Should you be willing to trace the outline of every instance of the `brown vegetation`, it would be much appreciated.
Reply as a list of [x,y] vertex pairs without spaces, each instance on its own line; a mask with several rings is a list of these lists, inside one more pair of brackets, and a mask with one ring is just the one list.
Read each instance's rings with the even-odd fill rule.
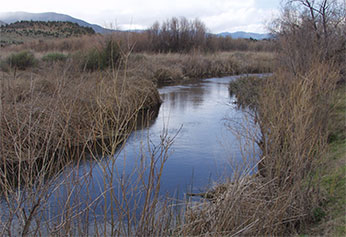
[[129,74],[137,74],[141,73],[145,78],[150,78],[157,83],[182,81],[180,80],[196,79],[216,77],[249,73],[270,73],[273,69],[273,53],[255,52],[223,52],[225,53],[211,54],[204,54],[200,53],[190,54],[134,54],[130,56],[129,63]]
[[[84,235],[88,233],[118,235],[165,235],[172,230],[175,217],[172,210],[168,205],[170,201],[166,200],[162,203],[159,195],[162,172],[172,140],[164,131],[161,144],[149,148],[132,172],[137,175],[124,180],[122,171],[115,172],[117,163],[117,152],[122,146],[139,121],[152,116],[161,102],[154,83],[247,73],[271,71],[272,54],[264,52],[231,52],[219,54],[207,54],[195,51],[190,54],[169,53],[165,54],[155,54],[139,50],[134,42],[129,38],[133,33],[102,36],[86,36],[78,38],[36,41],[17,46],[6,47],[1,50],[0,111],[0,149],[1,153],[0,170],[0,181],[2,200],[0,208],[0,234],[5,235],[41,235],[50,234],[63,235],[77,233]],[[91,190],[86,190],[85,200],[57,200],[63,214],[47,220],[48,199],[56,190],[67,189],[67,199],[84,190],[92,175],[78,179],[74,175],[75,170],[62,181],[57,182],[60,173],[69,163],[96,161],[103,171],[104,180],[103,187],[104,193],[95,199]],[[100,208],[97,203],[100,198],[107,202],[102,218],[90,216],[95,208]],[[98,159],[109,157],[100,164]],[[133,35],[139,38],[147,33]],[[132,206],[127,203],[137,204]],[[72,189],[70,182],[74,184]]]
[[300,71],[309,70],[313,65],[316,60],[336,62],[343,64],[345,59],[346,41],[346,19],[345,2],[334,0],[320,0],[319,1],[303,0],[287,1],[281,17],[273,23],[273,30],[279,36],[278,40],[280,53],[281,57],[279,58],[281,65],[296,73]]
[[[60,226],[56,233],[70,233],[71,222],[76,213],[71,212],[71,216],[65,216],[57,221],[49,222],[48,226],[42,223],[48,198],[56,188],[68,186],[68,181],[64,183],[54,183],[60,172],[67,164],[87,159],[97,159],[101,155],[102,157],[113,156],[119,147],[136,127],[139,115],[145,118],[153,113],[153,108],[159,105],[160,99],[156,89],[151,81],[143,80],[136,80],[114,70],[108,70],[104,72],[82,73],[69,62],[62,64],[55,64],[51,70],[21,71],[15,74],[11,71],[2,74],[0,92],[1,101],[0,106],[0,148],[1,152],[0,171],[1,202],[0,227],[1,235],[10,235],[44,234],[52,233],[52,229],[44,229]],[[61,208],[66,212],[70,211],[69,207],[65,206]],[[53,182],[55,188],[50,189]]]
[[[204,23],[197,19],[190,21],[183,17],[179,18],[174,17],[161,23],[157,22],[152,25],[148,30],[139,32],[128,32],[114,31],[111,36],[124,47],[124,49],[139,53],[181,53],[200,52],[209,53],[231,51],[273,52],[275,49],[275,45],[272,40],[234,39],[228,36],[226,37],[209,34]],[[47,34],[47,37],[42,40],[34,40],[38,37],[31,37],[31,41],[27,39],[21,47],[11,47],[11,51],[16,50],[33,50],[37,52],[54,51],[71,51],[84,50],[91,47],[95,44],[97,45],[107,37],[100,35],[94,35],[83,27],[75,29],[75,25],[71,23],[72,25],[71,29],[64,29],[64,22],[60,23],[59,28],[53,31],[49,28],[49,32],[47,32],[47,23],[56,28],[56,22],[45,23],[43,22],[25,22],[23,31],[28,32],[38,31],[31,24],[44,25],[39,29],[39,34]],[[53,40],[46,40],[52,36]],[[68,34],[69,38],[63,36]],[[83,35],[83,37],[73,37]],[[15,24],[21,25],[19,22]]]
[[[342,43],[322,52],[317,49],[330,38],[328,28],[333,21],[327,21],[325,12],[333,8],[325,7],[330,1],[320,1],[320,19],[303,11],[290,25],[281,21],[277,40],[279,49],[278,58],[280,62],[273,75],[259,85],[257,101],[253,106],[253,115],[260,131],[253,131],[248,127],[240,134],[251,147],[244,147],[244,164],[234,170],[230,182],[222,185],[222,191],[215,193],[211,201],[186,202],[181,209],[174,202],[159,197],[163,168],[168,158],[168,150],[174,139],[163,131],[160,144],[148,147],[140,156],[138,163],[126,179],[122,171],[116,169],[117,151],[134,128],[140,112],[159,103],[159,97],[153,83],[243,73],[268,72],[273,69],[271,53],[243,52],[231,52],[219,54],[205,54],[197,49],[208,51],[207,40],[197,33],[192,46],[187,50],[183,46],[184,27],[195,27],[193,31],[202,32],[205,28],[198,22],[188,22],[174,18],[160,26],[168,30],[162,31],[159,25],[142,34],[115,35],[117,46],[108,48],[110,40],[106,37],[86,37],[80,41],[74,39],[48,42],[40,47],[38,43],[22,46],[37,50],[35,54],[57,51],[67,51],[73,55],[68,59],[52,64],[54,69],[47,71],[45,61],[23,73],[10,65],[2,72],[0,96],[0,145],[1,153],[0,182],[6,210],[0,214],[0,233],[4,235],[112,235],[144,236],[183,235],[215,236],[222,235],[283,235],[300,233],[306,225],[319,219],[319,209],[324,197],[320,191],[317,168],[323,165],[328,138],[328,122],[334,89],[342,71],[344,47]],[[96,161],[102,171],[103,183],[99,184],[103,192],[95,198],[87,183],[91,182],[92,172],[81,176],[75,169],[61,182],[57,182],[59,173],[55,171],[70,161],[73,156],[78,162],[92,160]],[[57,200],[63,213],[51,219],[44,210],[48,207],[46,200],[61,187],[66,190],[66,200]],[[104,213],[100,218],[95,212],[100,198],[104,201]],[[161,45],[162,39],[171,34],[183,41],[177,41],[171,36],[168,47]],[[75,194],[86,190],[86,200],[74,199]],[[261,151],[259,162],[254,148],[256,141]],[[335,32],[342,32],[345,21],[340,21]],[[87,63],[92,61],[96,66],[87,71]],[[335,33],[334,37],[342,42],[346,39]],[[304,9],[309,1],[299,1]],[[169,53],[165,54],[151,54],[152,51]],[[108,157],[104,162],[98,162],[101,157]],[[309,12],[315,12],[315,8],[308,7]],[[259,174],[250,176],[257,168]],[[108,62],[102,69],[100,62]],[[121,37],[127,37],[127,41],[120,41]],[[312,47],[300,48],[311,43]],[[152,36],[153,30],[161,30]],[[111,52],[116,49],[116,58]],[[157,40],[157,44],[147,43]]]
[[[137,44],[130,46],[121,41],[122,36],[116,35],[102,36],[84,37],[80,39],[64,39],[42,42],[33,42],[23,45],[4,49],[4,55],[9,54],[14,51],[19,52],[30,49],[35,53],[36,57],[42,57],[41,55],[63,52],[71,60],[74,65],[78,65],[82,71],[89,68],[93,70],[104,69],[112,63],[107,62],[108,58],[112,56],[113,64],[123,55],[129,55],[127,62],[126,69],[129,75],[140,76],[158,83],[163,82],[181,81],[181,80],[243,74],[246,73],[265,73],[272,72],[274,63],[273,52],[243,51],[236,51],[212,53],[206,53],[198,51],[187,53],[158,53],[144,52],[137,52]],[[107,52],[112,52],[108,57]]]
[[[251,151],[252,147],[244,148],[244,164],[234,167],[235,172],[245,169],[245,173],[234,173],[233,180],[226,185],[227,189],[212,203],[206,203],[200,206],[192,205],[186,214],[186,221],[181,230],[184,235],[280,235],[292,235],[304,230],[305,226],[319,218],[317,211],[324,197],[318,182],[312,182],[315,178],[317,169],[324,165],[327,146],[328,131],[327,126],[330,113],[330,105],[333,99],[333,90],[339,77],[339,71],[328,64],[316,63],[314,68],[306,74],[297,76],[285,70],[279,70],[272,76],[264,80],[257,89],[258,95],[256,104],[250,104],[255,107],[254,115],[261,132],[251,130],[248,123],[241,131],[235,130],[243,139],[243,144],[252,144],[257,142],[261,150],[260,159]],[[248,175],[254,167],[250,165],[258,163],[258,174],[253,176]],[[234,132],[234,125],[232,121],[229,125]]]
[[[307,226],[317,223],[322,220],[324,215],[325,194],[321,188],[321,170],[327,163],[328,138],[330,138],[330,121],[335,102],[335,89],[343,74],[344,68],[344,47],[345,35],[339,35],[344,29],[345,20],[344,16],[336,14],[335,1],[290,1],[289,3],[300,3],[301,14],[294,19],[286,17],[294,13],[296,9],[286,8],[283,19],[280,24],[278,39],[279,49],[279,66],[271,77],[264,79],[244,79],[231,85],[231,92],[239,96],[240,105],[252,107],[254,120],[261,132],[251,132],[248,127],[240,132],[244,139],[255,138],[260,150],[260,161],[258,161],[258,174],[253,177],[242,177],[229,184],[229,188],[218,200],[215,204],[208,204],[198,208],[193,207],[188,213],[187,232],[197,235],[212,235],[222,233],[232,235],[283,235],[304,233],[308,230]],[[330,38],[334,38],[334,42],[327,48],[320,47]],[[249,88],[254,90],[254,94],[247,92]],[[329,27],[336,27],[335,31],[331,32]],[[246,87],[236,91],[239,86]],[[255,156],[249,151],[249,157]]]
[[[56,159],[60,160],[64,157],[71,157],[70,149],[75,149],[89,143],[98,142],[99,138],[107,139],[117,135],[116,140],[120,140],[127,136],[127,130],[136,119],[138,112],[143,109],[157,106],[160,102],[157,92],[152,83],[146,80],[120,79],[110,73],[97,73],[80,75],[68,72],[68,67],[61,71],[61,67],[57,66],[49,75],[30,73],[20,73],[15,79],[3,77],[1,81],[1,137],[2,169],[6,170],[5,166],[11,167],[12,172],[18,173],[12,168],[20,166],[20,162],[31,163],[32,159],[37,160]],[[13,173],[9,173],[13,177],[17,177]]]

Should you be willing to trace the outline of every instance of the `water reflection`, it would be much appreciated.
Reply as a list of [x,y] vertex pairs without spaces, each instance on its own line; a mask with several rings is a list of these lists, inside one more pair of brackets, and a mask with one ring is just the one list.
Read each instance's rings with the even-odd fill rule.
[[161,96],[163,100],[165,103],[169,103],[169,107],[173,110],[179,111],[180,112],[184,112],[192,108],[196,108],[203,105],[204,100],[205,96],[208,91],[203,87],[192,87],[178,86],[179,92],[177,91],[171,91],[166,93],[162,93]]
[[[226,77],[201,80],[180,85],[173,85],[160,88],[159,91],[163,102],[157,114],[152,114],[153,120],[146,121],[144,126],[131,134],[126,143],[122,145],[114,157],[102,157],[98,159],[92,158],[78,161],[70,166],[56,180],[52,180],[52,187],[48,190],[47,209],[43,210],[47,222],[56,220],[63,217],[67,212],[84,213],[79,210],[92,210],[92,218],[103,218],[102,212],[109,214],[110,206],[116,199],[118,207],[125,205],[132,210],[135,201],[139,208],[142,201],[142,189],[136,190],[131,188],[136,186],[136,182],[146,185],[147,180],[140,180],[138,176],[148,177],[148,165],[152,151],[160,147],[163,132],[167,132],[171,136],[177,136],[169,152],[169,157],[164,167],[161,181],[161,195],[168,193],[170,197],[177,193],[179,198],[183,197],[185,192],[199,192],[208,187],[211,183],[231,174],[229,159],[241,163],[241,151],[239,147],[239,138],[232,133],[225,127],[226,119],[231,119],[235,121],[242,119],[244,114],[233,105],[234,98],[229,95],[228,86],[229,82],[237,77]],[[129,203],[123,204],[123,200],[125,195],[131,195]],[[121,187],[128,187],[125,193],[122,193]],[[6,207],[0,203],[0,212]],[[133,171],[142,171],[142,175]],[[155,163],[160,164],[160,159]]]
[[225,118],[231,117],[232,118],[241,117],[242,112],[233,108],[230,104],[234,98],[229,98],[228,87],[228,83],[235,77],[228,77],[226,78],[217,78],[204,80],[183,85],[164,87],[160,89],[160,93],[164,101],[160,109],[159,115],[157,119],[150,129],[150,134],[158,134],[165,125],[172,132],[176,131],[180,126],[183,126],[181,131],[172,149],[173,153],[167,163],[164,174],[162,189],[171,193],[173,190],[191,188],[196,190],[206,188],[213,181],[217,180],[230,170],[228,164],[231,152],[231,157],[239,157],[237,138],[224,127]]
[[[217,78],[197,81],[181,85],[163,87],[159,89],[160,94],[163,101],[156,119],[150,122],[149,126],[134,132],[127,141],[125,146],[116,154],[116,166],[107,169],[108,176],[131,175],[134,180],[137,176],[131,172],[137,167],[143,155],[150,156],[147,151],[160,144],[163,131],[167,130],[169,136],[177,136],[171,148],[168,160],[165,165],[161,182],[161,193],[172,195],[179,192],[181,198],[186,191],[198,191],[206,188],[214,181],[218,181],[230,172],[229,165],[229,158],[237,159],[240,155],[237,138],[225,128],[225,118],[235,118],[243,116],[241,112],[230,105],[234,98],[230,98],[228,90],[228,83],[236,77],[228,77],[226,78]],[[88,186],[99,187],[104,182],[105,172],[102,168],[102,163],[81,162],[79,166],[79,175],[84,175],[92,169],[92,180],[88,180]],[[93,196],[97,197],[102,190],[93,190]],[[123,177],[118,177],[114,184],[119,182]]]

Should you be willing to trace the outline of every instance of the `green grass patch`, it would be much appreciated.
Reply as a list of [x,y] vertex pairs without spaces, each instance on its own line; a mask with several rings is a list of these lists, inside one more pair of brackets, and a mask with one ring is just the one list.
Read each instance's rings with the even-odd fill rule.
[[121,57],[120,49],[118,44],[115,40],[109,39],[101,49],[90,49],[83,57],[83,64],[82,62],[83,69],[85,69],[88,71],[103,70],[108,67],[116,67],[120,61]]
[[49,53],[47,54],[42,57],[42,61],[44,61],[50,63],[59,62],[63,62],[67,60],[68,56],[62,53]]
[[34,54],[28,51],[21,51],[23,52],[15,53],[11,54],[6,60],[6,63],[9,67],[18,69],[23,70],[24,70],[30,67],[37,65],[37,60],[34,55]]
[[325,204],[326,218],[323,219],[331,225],[327,227],[333,233],[327,233],[336,236],[346,236],[346,162],[346,97],[346,86],[344,85],[337,90],[337,98],[333,115],[330,122],[331,134],[329,138],[329,143],[328,164],[323,172],[322,181],[322,187],[327,194],[327,199]]

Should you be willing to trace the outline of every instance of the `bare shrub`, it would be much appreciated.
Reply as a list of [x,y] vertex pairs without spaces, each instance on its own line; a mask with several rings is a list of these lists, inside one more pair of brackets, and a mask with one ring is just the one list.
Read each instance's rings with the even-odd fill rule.
[[[63,216],[50,216],[48,199],[58,190],[66,188],[68,198],[83,187],[87,179],[73,179],[74,171],[62,181],[59,176],[62,169],[71,162],[78,162],[91,156],[96,160],[100,157],[112,157],[136,126],[138,114],[143,110],[143,116],[150,113],[150,109],[160,103],[159,95],[151,82],[143,80],[135,81],[127,78],[125,74],[122,78],[112,71],[106,73],[83,74],[78,77],[70,72],[68,67],[61,71],[61,65],[56,65],[54,70],[44,76],[31,73],[21,74],[14,78],[2,78],[1,83],[0,123],[1,127],[0,138],[1,159],[0,164],[1,209],[0,214],[0,231],[2,235],[45,235],[51,233],[69,234],[86,229],[75,229],[75,223],[82,220],[101,196],[96,199],[89,199],[90,203],[74,202],[70,207],[70,200],[66,200],[62,207]],[[154,153],[155,165],[161,158],[163,166],[166,158],[166,154],[170,141],[163,138],[161,154]],[[159,182],[150,187],[147,195],[151,196]],[[111,188],[107,182],[104,193],[108,193]],[[151,173],[153,181],[160,174]],[[105,219],[109,216],[108,210],[104,210]],[[74,182],[75,186],[71,189],[70,179]],[[89,223],[90,219],[83,219],[83,223]],[[96,153],[101,147],[102,153]],[[129,219],[127,223],[132,223],[133,219]]]
[[[279,178],[280,182],[288,183],[295,183],[295,178],[302,179],[308,170],[312,169],[311,165],[314,159],[318,159],[319,154],[323,154],[328,136],[327,127],[330,109],[331,96],[339,75],[336,68],[327,64],[316,63],[314,67],[305,74],[301,74],[296,76],[290,72],[283,71],[279,71],[276,75],[275,79],[269,80],[263,88],[259,99],[260,103],[259,118],[263,136],[262,145],[263,155],[266,157],[264,161],[264,167],[273,167],[271,168],[266,168],[269,176]],[[279,91],[273,89],[276,87],[283,88]],[[284,158],[291,155],[295,156],[291,158]],[[276,124],[274,129],[272,124]],[[282,173],[284,178],[280,178]]]
[[272,31],[277,37],[279,46],[278,47],[281,57],[278,58],[284,67],[288,67],[295,72],[303,71],[305,69],[309,70],[317,58],[322,61],[327,60],[333,60],[341,65],[344,63],[346,36],[345,26],[346,22],[345,7],[345,3],[341,1],[333,0],[309,1],[311,0],[296,0],[292,1],[285,1],[285,7],[280,18],[274,22]]

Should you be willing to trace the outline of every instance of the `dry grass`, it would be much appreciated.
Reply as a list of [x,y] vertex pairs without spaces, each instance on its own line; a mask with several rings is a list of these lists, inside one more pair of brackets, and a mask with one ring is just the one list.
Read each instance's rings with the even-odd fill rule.
[[[126,78],[121,80],[111,72],[97,73],[84,73],[80,75],[70,73],[68,65],[63,72],[59,66],[45,75],[41,71],[40,74],[25,72],[17,74],[15,79],[4,75],[1,81],[1,99],[2,143],[4,157],[9,151],[8,158],[12,156],[15,150],[13,146],[17,146],[8,134],[17,134],[25,136],[36,134],[35,142],[43,141],[47,135],[45,131],[50,131],[53,140],[56,147],[71,147],[95,140],[95,134],[108,134],[110,129],[106,125],[100,126],[95,122],[101,119],[108,123],[114,123],[114,126],[119,126],[118,130],[126,130],[126,124],[121,125],[123,120],[134,120],[139,110],[157,105],[160,101],[158,93],[151,83],[144,80],[140,81]],[[30,142],[22,146],[28,148],[37,147],[30,143],[31,138],[16,136],[19,142]],[[26,150],[19,153],[31,155]]]
[[[119,44],[122,58],[117,68],[111,67],[103,71],[87,72],[83,70],[81,50],[102,50],[107,39],[102,37],[95,36],[78,39],[71,39],[42,42],[34,42],[30,45],[19,46],[2,50],[2,60],[15,51],[31,49],[38,60],[48,52],[61,52],[68,56],[67,60],[48,64],[42,61],[36,66],[23,71],[9,67],[1,73],[0,88],[0,124],[1,128],[0,139],[0,181],[2,200],[0,219],[0,234],[5,235],[85,235],[91,233],[97,235],[157,235],[161,236],[175,233],[183,220],[181,208],[175,208],[174,202],[159,196],[161,178],[164,164],[168,157],[168,150],[174,139],[163,131],[161,143],[154,146],[148,142],[130,175],[125,180],[123,172],[117,168],[118,152],[137,125],[138,117],[150,118],[154,108],[161,102],[153,82],[176,81],[197,78],[219,76],[243,73],[266,72],[271,70],[272,55],[268,53],[254,53],[240,52],[216,54],[130,54],[132,47]],[[92,183],[92,168],[89,174],[78,175],[78,165],[61,181],[60,173],[71,162],[96,162],[102,171],[103,179],[98,197],[93,195],[94,191],[86,187]],[[61,213],[56,216],[49,212],[49,199],[60,189],[66,190],[65,199],[56,201],[60,206]],[[87,191],[83,200],[73,198],[76,194]],[[102,204],[104,209],[101,214],[95,212]],[[101,161],[100,157],[107,157]]]
[[92,36],[72,37],[72,38],[44,40],[34,40],[21,45],[15,45],[3,48],[2,51],[12,52],[17,51],[15,52],[26,50],[30,50],[41,53],[53,51],[66,52],[75,52],[79,50],[84,50],[89,49],[98,45],[104,41],[105,37],[97,35],[90,35]]
[[[226,76],[248,73],[265,73],[272,72],[274,67],[274,54],[270,52],[242,51],[238,51],[211,53],[205,53],[197,51],[182,54],[176,53],[157,54],[141,52],[136,53],[136,44],[125,43],[127,38],[123,35],[119,35],[115,34],[107,36],[85,36],[81,38],[77,38],[54,40],[42,42],[33,42],[20,46],[3,48],[1,52],[3,62],[10,56],[12,52],[21,52],[25,50],[30,50],[35,55],[36,59],[41,59],[49,53],[62,53],[67,56],[67,60],[71,61],[76,68],[83,72],[87,63],[86,59],[93,61],[98,60],[97,52],[101,53],[109,41],[118,42],[119,51],[122,56],[127,58],[126,69],[129,77],[143,77],[156,83],[169,82],[175,82],[190,79],[195,79]],[[42,60],[37,67],[44,70],[47,66]],[[125,37],[124,41],[117,41],[121,39]]]
[[[227,187],[224,192],[217,195],[211,202],[199,203],[193,203],[186,209],[185,220],[178,233],[182,235],[215,236],[223,235],[232,236],[247,235],[251,236],[260,235],[291,235],[297,234],[305,228],[309,223],[318,221],[321,202],[325,196],[321,190],[317,170],[325,165],[327,148],[328,126],[333,98],[334,89],[339,76],[337,68],[325,63],[317,63],[305,74],[296,75],[281,69],[272,76],[263,82],[258,93],[258,102],[254,115],[261,133],[255,130],[251,131],[248,123],[240,133],[243,144],[252,144],[256,142],[260,148],[260,162],[255,151],[250,149],[255,145],[249,145],[243,153],[243,162],[240,169],[234,164],[234,171],[244,171],[233,174],[232,182],[222,185]],[[255,163],[258,163],[259,174],[251,176],[251,169],[256,169]]]
[[247,73],[263,73],[272,72],[274,56],[272,53],[260,52],[224,52],[226,53],[208,54],[202,54],[198,53],[192,54],[134,54],[130,56],[129,63],[129,74],[139,74],[140,71],[146,78],[151,78],[155,83],[170,82],[174,82],[191,79],[198,79],[212,77],[218,77],[230,75],[235,75]]
[[[76,213],[86,211],[66,208],[65,212],[69,212],[65,219],[44,223],[43,218],[48,199],[56,189],[66,184],[55,183],[60,171],[68,164],[92,156],[96,159],[101,154],[96,151],[102,150],[103,157],[112,156],[135,128],[140,114],[149,116],[151,109],[160,103],[160,99],[156,89],[150,81],[130,79],[126,75],[119,75],[117,70],[111,70],[103,72],[76,74],[72,64],[67,63],[63,65],[55,65],[52,70],[39,70],[2,73],[0,83],[0,124],[1,128],[0,137],[0,189],[2,199],[0,221],[0,231],[2,235],[20,235],[50,233],[52,225],[70,225],[79,217]],[[75,190],[70,190],[71,195]],[[152,158],[158,159],[156,155]]]
[[[327,127],[331,110],[330,105],[339,73],[338,68],[330,63],[314,62],[312,67],[294,73],[284,68],[279,69],[259,86],[258,97],[252,114],[259,130],[251,131],[246,124],[239,140],[250,147],[244,154],[242,167],[234,166],[235,172],[228,183],[222,185],[222,190],[213,196],[211,201],[186,202],[179,205],[160,196],[160,182],[169,149],[174,139],[164,131],[161,137],[161,143],[153,147],[148,140],[135,166],[126,179],[123,172],[117,169],[118,151],[136,126],[137,116],[146,116],[149,110],[160,101],[153,83],[170,82],[189,79],[249,73],[264,73],[273,71],[273,54],[261,52],[236,52],[216,54],[155,54],[143,53],[129,54],[122,48],[123,60],[119,68],[89,73],[81,70],[78,59],[74,58],[54,65],[52,70],[46,70],[43,64],[29,71],[9,71],[2,74],[0,95],[1,99],[0,110],[1,133],[0,138],[1,160],[0,178],[5,210],[0,217],[0,233],[4,235],[70,235],[155,236],[178,235],[188,236],[290,235],[299,233],[307,224],[316,220],[321,202],[324,196],[316,179],[316,170],[324,164],[329,132]],[[59,182],[59,171],[70,162],[72,157],[77,161],[96,162],[102,173],[103,182],[99,188],[100,194],[94,197],[94,190],[89,189],[93,170],[81,176],[77,175],[77,169],[73,169],[63,181]],[[45,210],[50,206],[46,200],[62,187],[66,190],[66,200],[57,200],[63,212],[56,216],[47,217]],[[83,200],[73,197],[84,191],[86,195]],[[99,42],[98,47],[102,47],[103,41],[93,38]],[[257,154],[256,143],[260,149],[261,154]],[[101,162],[99,157],[109,157]],[[101,214],[95,211],[102,208]],[[47,46],[50,50],[56,46]],[[258,175],[252,174],[258,169]]]
[[[252,172],[236,173],[228,187],[214,202],[195,205],[189,208],[185,215],[186,221],[180,230],[183,235],[195,235],[210,236],[227,235],[231,236],[246,235],[252,236],[263,235],[295,235],[304,232],[311,223],[317,223],[323,218],[326,193],[321,187],[323,169],[328,161],[328,138],[331,139],[329,127],[334,102],[336,85],[345,70],[344,55],[345,51],[343,46],[338,42],[345,42],[343,28],[333,24],[333,32],[327,33],[330,22],[323,22],[325,37],[324,41],[320,39],[318,28],[323,24],[316,24],[314,30],[311,23],[316,21],[313,15],[311,19],[302,8],[290,8],[293,14],[288,11],[279,19],[277,39],[278,49],[277,68],[272,76],[253,87],[250,79],[239,85],[256,90],[253,94],[245,89],[239,93],[242,97],[240,103],[249,103],[252,111],[247,110],[253,117],[259,131],[251,131],[246,123],[242,128],[240,141],[245,145],[257,143],[260,153],[256,160],[256,151],[244,152],[242,168],[252,168],[258,171],[257,175],[249,177]],[[331,182],[330,189],[344,185],[344,166],[326,182]],[[322,1],[328,6],[326,10],[331,12],[336,11],[335,5],[329,5],[330,1]],[[335,202],[335,206],[342,207],[344,199]],[[344,218],[344,213],[338,213],[337,218]],[[320,47],[327,42],[327,38],[332,41],[324,47]],[[339,233],[343,233],[345,229],[339,226]],[[340,191],[336,197],[340,198],[344,192]],[[311,13],[322,14],[326,12],[315,12],[310,9]],[[313,5],[318,2],[305,1]],[[242,170],[235,164],[235,170]],[[343,222],[336,219],[337,224]],[[337,148],[342,153],[344,149]],[[248,160],[250,165],[245,165]],[[301,15],[297,14],[301,10]]]
[[[163,167],[168,157],[168,150],[173,140],[166,134],[162,134],[162,143],[155,147],[146,146],[145,159],[140,159],[128,178],[123,180],[123,172],[117,169],[117,151],[136,126],[135,120],[141,109],[150,107],[159,100],[151,81],[143,80],[164,67],[172,71],[170,65],[175,65],[175,72],[180,70],[184,78],[182,67],[193,75],[210,75],[198,70],[210,64],[218,73],[228,68],[222,62],[233,62],[241,55],[235,54],[213,55],[211,62],[203,55],[146,55],[135,54],[130,57],[124,70],[108,70],[101,72],[76,74],[81,70],[59,65],[44,77],[38,68],[31,73],[3,74],[1,96],[1,139],[2,159],[1,180],[7,215],[2,217],[1,228],[2,234],[13,235],[35,235],[48,233],[56,235],[83,235],[91,233],[97,235],[167,235],[171,234],[186,235],[249,235],[292,234],[313,218],[313,210],[319,203],[318,189],[307,180],[314,168],[320,164],[325,147],[327,132],[325,124],[329,111],[329,99],[338,75],[330,65],[318,64],[306,74],[295,75],[283,70],[276,73],[267,81],[260,92],[256,118],[262,131],[262,140],[255,141],[256,134],[246,134],[253,139],[247,143],[259,143],[263,157],[259,165],[261,176],[249,176],[250,172],[234,174],[232,182],[224,185],[226,189],[215,196],[212,202],[184,203],[185,209],[176,212],[172,202],[159,196],[160,183]],[[101,194],[95,198],[92,190],[87,190],[86,200],[71,199],[75,193],[82,192],[84,186],[92,182],[87,175],[73,180],[73,187],[67,176],[65,181],[57,183],[58,175],[57,171],[68,163],[71,157],[87,160],[87,155],[101,167],[104,179],[101,185]],[[46,200],[53,195],[54,191],[64,187],[67,191],[67,201],[59,200],[63,214],[47,219],[44,211],[48,204]],[[243,156],[248,163],[248,170],[255,169],[256,155],[249,153],[251,158]],[[102,215],[94,213],[102,199],[105,203]],[[111,158],[99,163],[99,156]],[[254,59],[266,55],[251,54]],[[138,71],[143,71],[142,78],[138,78]]]

